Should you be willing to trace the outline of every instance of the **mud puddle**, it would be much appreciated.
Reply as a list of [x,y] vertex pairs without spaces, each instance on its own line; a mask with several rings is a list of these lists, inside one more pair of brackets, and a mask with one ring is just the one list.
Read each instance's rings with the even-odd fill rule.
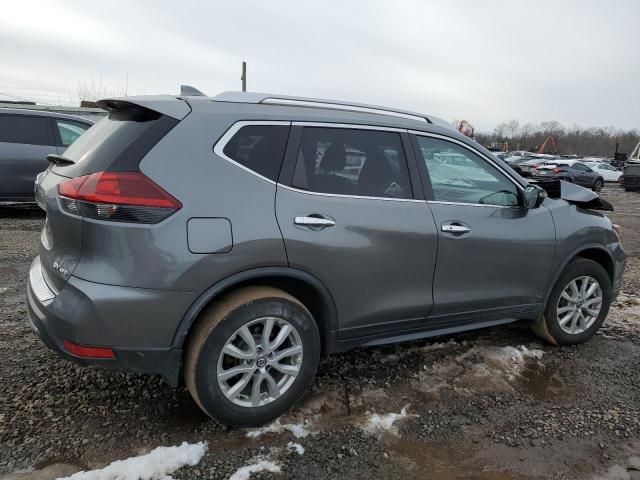
[[519,380],[517,384],[520,390],[540,400],[550,400],[568,398],[572,396],[576,389],[576,385],[575,380],[567,368],[563,367],[544,365],[540,363],[527,364],[521,371]]
[[186,396],[171,412],[169,416],[165,420],[167,424],[167,427],[173,430],[177,429],[187,431],[194,431],[204,424],[211,420],[190,397]]
[[416,473],[416,477],[437,480],[458,480],[462,479],[485,480],[515,480],[528,478],[510,471],[497,468],[491,468],[475,458],[475,452],[459,444],[453,445],[415,440],[406,438],[400,439],[392,435],[386,434],[380,439],[387,447],[392,457],[410,470]]

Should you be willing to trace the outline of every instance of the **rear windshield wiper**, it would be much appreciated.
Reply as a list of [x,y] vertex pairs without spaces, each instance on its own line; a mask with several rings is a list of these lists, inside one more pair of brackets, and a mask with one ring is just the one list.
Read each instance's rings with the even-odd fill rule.
[[50,154],[46,157],[49,162],[50,162],[56,165],[60,164],[62,165],[66,165],[72,164],[76,163],[72,160],[66,157],[56,154]]

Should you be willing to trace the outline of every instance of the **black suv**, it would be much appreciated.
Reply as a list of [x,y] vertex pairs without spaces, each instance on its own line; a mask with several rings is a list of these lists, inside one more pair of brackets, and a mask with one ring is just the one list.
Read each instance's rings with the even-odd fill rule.
[[619,180],[621,184],[626,191],[640,191],[640,163],[629,163],[624,167],[623,174]]
[[93,125],[92,121],[83,118],[51,112],[22,109],[0,108],[0,201],[34,201],[34,183],[38,174],[46,169],[49,164],[46,158],[48,154],[60,154],[84,132]]

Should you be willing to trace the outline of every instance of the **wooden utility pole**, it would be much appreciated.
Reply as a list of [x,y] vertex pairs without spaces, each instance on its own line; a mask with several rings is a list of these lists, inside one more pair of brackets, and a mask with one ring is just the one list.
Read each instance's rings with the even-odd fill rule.
[[245,92],[246,92],[246,63],[244,60],[242,63],[242,74],[241,78],[242,84],[242,91]]

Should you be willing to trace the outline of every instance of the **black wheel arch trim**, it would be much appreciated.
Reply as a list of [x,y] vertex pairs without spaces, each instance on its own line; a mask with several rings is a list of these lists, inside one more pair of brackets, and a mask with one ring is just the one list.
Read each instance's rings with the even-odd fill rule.
[[546,305],[556,283],[568,264],[582,252],[596,249],[603,252],[608,256],[615,268],[615,260],[609,250],[601,244],[593,243],[590,243],[581,245],[572,251],[565,257],[560,265],[556,268],[551,281],[544,298],[544,304]]
[[337,311],[334,300],[327,288],[319,279],[305,271],[289,267],[282,266],[280,267],[259,267],[235,273],[208,287],[191,305],[184,315],[174,335],[172,348],[182,348],[191,327],[201,312],[215,297],[228,290],[254,280],[259,281],[266,278],[276,278],[289,279],[305,283],[312,288],[319,294],[326,316],[318,327],[321,331],[322,347],[323,352],[330,352],[334,350],[337,340],[337,332],[338,328]]

